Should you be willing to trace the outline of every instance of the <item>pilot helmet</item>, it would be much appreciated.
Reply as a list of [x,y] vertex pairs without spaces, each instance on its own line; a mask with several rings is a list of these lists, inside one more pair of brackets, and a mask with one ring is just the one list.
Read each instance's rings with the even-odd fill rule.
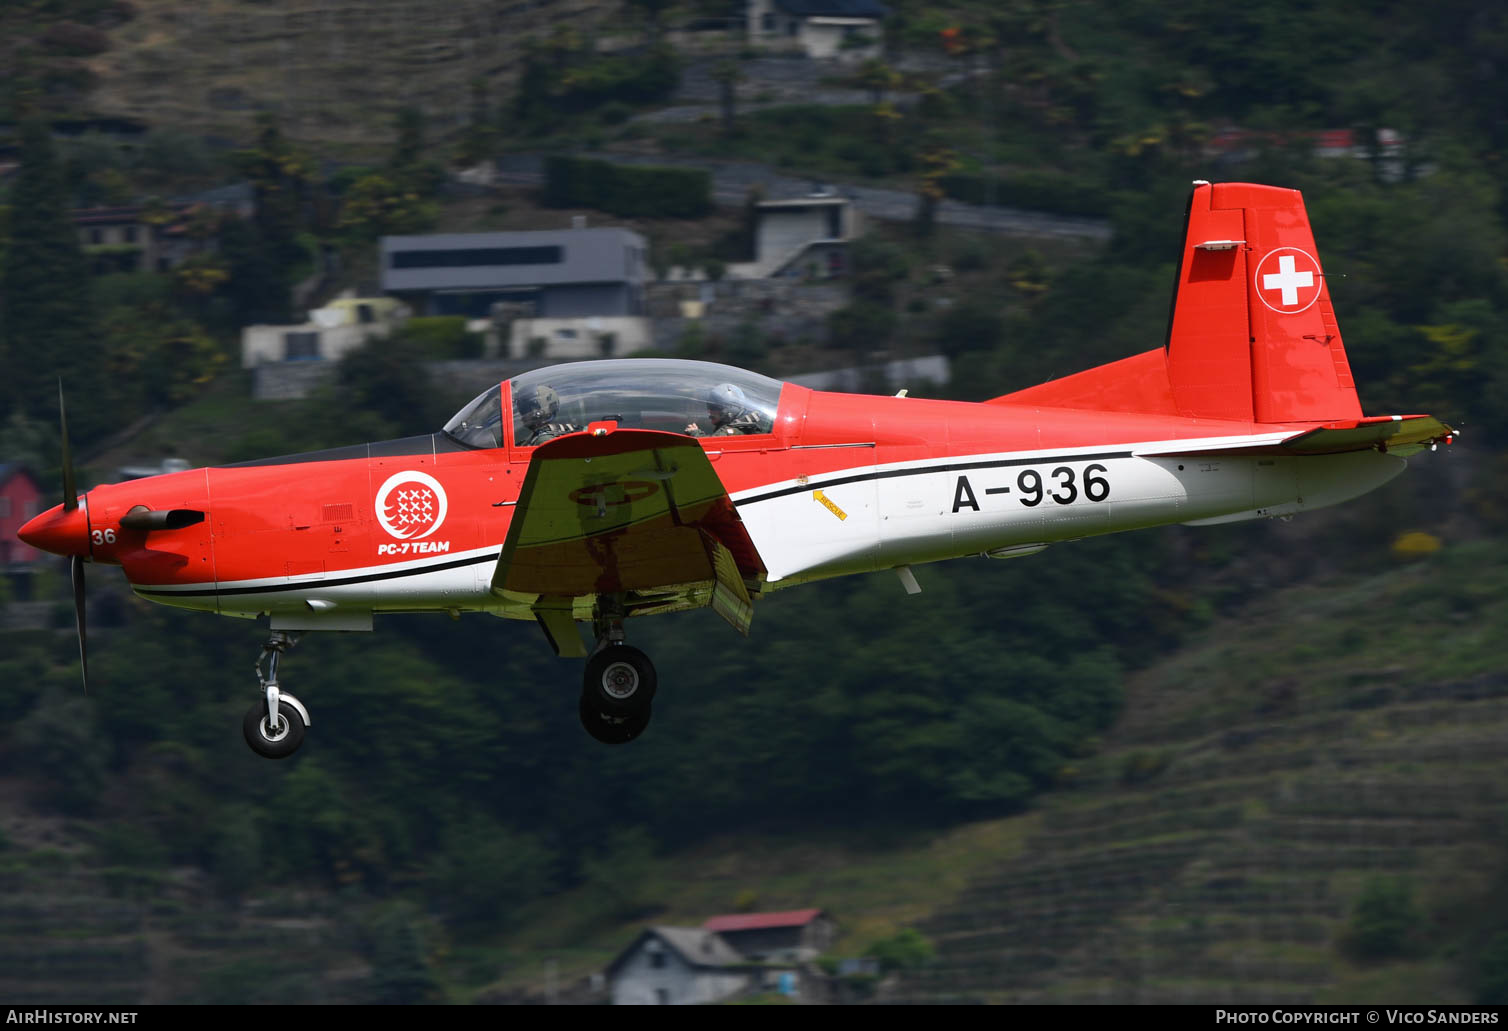
[[748,410],[748,401],[743,391],[736,385],[723,382],[710,390],[707,397],[709,416],[717,425],[723,425],[743,415]]
[[557,392],[547,385],[540,385],[524,393],[518,402],[520,415],[524,422],[531,427],[541,425],[550,421],[558,411],[559,399]]

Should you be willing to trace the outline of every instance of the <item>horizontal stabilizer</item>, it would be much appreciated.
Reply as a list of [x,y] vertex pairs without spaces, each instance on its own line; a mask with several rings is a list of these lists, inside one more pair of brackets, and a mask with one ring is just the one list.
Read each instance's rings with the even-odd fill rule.
[[1276,439],[1248,438],[1208,444],[1181,445],[1173,442],[1137,452],[1138,456],[1191,457],[1201,455],[1243,455],[1286,456],[1336,454],[1368,450],[1377,450],[1404,457],[1439,443],[1450,444],[1456,431],[1436,418],[1426,415],[1369,417],[1330,423]]
[[1450,443],[1456,431],[1433,416],[1424,415],[1371,417],[1347,422],[1335,423],[1309,430],[1284,442],[1284,449],[1294,454],[1330,454],[1374,448],[1404,457],[1437,443]]

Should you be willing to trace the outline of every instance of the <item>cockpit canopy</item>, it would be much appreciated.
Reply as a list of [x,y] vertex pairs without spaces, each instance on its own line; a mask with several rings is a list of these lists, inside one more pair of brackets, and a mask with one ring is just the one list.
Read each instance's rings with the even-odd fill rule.
[[[592,422],[613,421],[623,428],[640,428],[707,436],[736,421],[742,433],[771,433],[783,383],[742,369],[710,363],[669,359],[626,359],[545,366],[511,380],[513,440],[516,445],[529,444],[542,425],[550,425],[549,436],[586,429]],[[492,386],[466,406],[444,427],[447,434],[468,446],[485,448],[501,446],[501,390]]]

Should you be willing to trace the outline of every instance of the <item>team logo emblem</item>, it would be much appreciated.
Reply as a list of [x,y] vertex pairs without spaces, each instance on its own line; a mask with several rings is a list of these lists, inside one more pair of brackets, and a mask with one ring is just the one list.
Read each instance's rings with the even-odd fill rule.
[[1262,258],[1256,269],[1255,280],[1257,296],[1269,309],[1284,314],[1295,314],[1308,309],[1319,296],[1322,277],[1317,260],[1307,252],[1294,247],[1283,247],[1271,251]]
[[435,478],[420,471],[402,471],[388,478],[377,493],[374,506],[377,520],[387,533],[402,540],[419,540],[435,532],[445,520],[448,502],[445,490]]

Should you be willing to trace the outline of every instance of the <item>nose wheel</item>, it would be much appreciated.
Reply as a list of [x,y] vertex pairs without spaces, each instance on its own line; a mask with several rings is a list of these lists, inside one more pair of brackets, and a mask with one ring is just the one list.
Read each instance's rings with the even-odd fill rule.
[[656,669],[645,653],[618,640],[606,640],[587,660],[579,709],[580,718],[584,728],[594,739],[609,744],[623,744],[640,736],[649,723],[657,681]]
[[[298,636],[275,630],[263,648],[255,668],[263,696],[243,716],[243,735],[251,750],[266,758],[281,759],[293,754],[301,745],[310,720],[307,710],[295,696],[282,691],[277,678],[280,657],[284,651],[294,646]],[[267,666],[267,674],[263,674],[264,662]]]

